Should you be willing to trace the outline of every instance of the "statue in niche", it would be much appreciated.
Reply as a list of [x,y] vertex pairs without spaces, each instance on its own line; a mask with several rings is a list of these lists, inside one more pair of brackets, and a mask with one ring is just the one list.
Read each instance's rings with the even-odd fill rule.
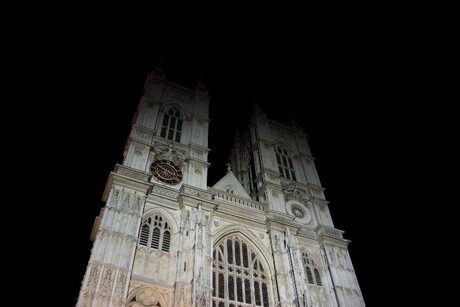
[[201,209],[201,204],[199,204],[199,209],[196,215],[196,225],[197,225],[201,226],[203,223],[203,211]]
[[103,295],[107,295],[110,291],[112,284],[112,282],[111,269],[107,269],[105,274],[102,286],[102,293]]
[[92,266],[90,273],[90,275],[87,282],[87,286],[90,286],[90,283],[94,287],[97,279],[98,271],[98,267],[94,265],[95,266]]
[[278,235],[274,235],[274,244],[275,250],[279,250],[280,248],[279,240]]
[[210,232],[212,225],[212,223],[214,219],[214,211],[208,216],[206,216],[206,229],[209,233]]
[[206,290],[203,290],[201,293],[199,298],[198,299],[198,306],[202,306],[206,307],[209,306],[208,301],[208,294]]

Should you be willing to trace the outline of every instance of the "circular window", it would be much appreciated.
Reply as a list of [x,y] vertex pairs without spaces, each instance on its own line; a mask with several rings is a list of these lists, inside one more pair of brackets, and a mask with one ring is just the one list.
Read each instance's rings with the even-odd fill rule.
[[299,218],[304,218],[305,214],[304,209],[297,205],[292,205],[291,207],[291,211],[293,214],[295,216]]

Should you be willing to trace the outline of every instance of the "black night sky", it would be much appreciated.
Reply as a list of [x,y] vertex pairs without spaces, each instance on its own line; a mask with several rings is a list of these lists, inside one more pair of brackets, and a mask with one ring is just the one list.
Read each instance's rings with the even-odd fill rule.
[[[67,243],[62,245],[69,257],[61,260],[69,270],[60,274],[64,305],[73,306],[76,302],[92,245],[89,238],[94,220],[104,204],[101,199],[109,172],[121,161],[125,142],[129,134],[132,118],[139,102],[146,76],[161,60],[168,79],[193,87],[202,78],[212,97],[210,112],[209,158],[210,162],[208,185],[212,185],[225,174],[227,160],[236,130],[235,123],[243,129],[254,98],[269,117],[283,121],[293,118],[303,127],[308,139],[336,228],[346,231],[344,237],[350,240],[349,251],[366,304],[372,306],[381,304],[386,298],[381,296],[382,287],[387,279],[388,269],[382,261],[389,250],[386,242],[395,239],[386,228],[388,207],[398,204],[398,194],[404,174],[397,168],[410,158],[397,150],[410,141],[409,132],[396,129],[404,123],[407,113],[400,108],[401,99],[400,91],[406,88],[407,69],[396,64],[405,56],[370,39],[363,43],[362,38],[336,34],[320,41],[305,41],[309,48],[285,40],[281,48],[278,41],[255,42],[248,38],[248,43],[228,41],[220,45],[210,44],[204,46],[192,39],[167,50],[160,48],[170,41],[155,40],[155,32],[151,38],[152,42],[121,36],[107,37],[106,33],[100,33],[100,39],[93,35],[90,42],[81,37],[76,44],[72,42],[61,48],[72,51],[56,71],[56,92],[50,99],[61,102],[49,110],[58,114],[51,116],[49,131],[59,126],[65,134],[50,136],[50,142],[55,145],[53,163],[62,175],[55,180],[54,187],[67,200],[59,204],[59,211],[66,216],[57,223],[66,229]],[[395,153],[399,155],[398,167],[394,164]]]

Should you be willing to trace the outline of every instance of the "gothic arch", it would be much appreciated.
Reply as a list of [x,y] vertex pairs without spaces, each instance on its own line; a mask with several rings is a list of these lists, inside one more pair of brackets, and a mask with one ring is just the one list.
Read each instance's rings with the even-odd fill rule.
[[276,286],[273,282],[274,271],[265,248],[258,238],[251,232],[236,226],[232,226],[222,229],[215,237],[213,251],[213,257],[212,282],[213,286],[212,299],[213,304],[220,306],[223,304],[231,306],[236,306],[242,304],[241,306],[274,306],[275,299],[277,291]]
[[176,221],[176,217],[173,216],[169,211],[164,209],[165,208],[152,208],[145,211],[142,217],[142,220],[149,216],[152,216],[156,214],[160,214],[165,217],[170,225],[173,234],[177,233],[179,228]]
[[191,117],[191,113],[188,111],[181,105],[175,102],[169,101],[171,102],[166,102],[161,105],[159,115],[161,114],[161,115],[165,113],[165,110],[173,108],[175,108],[179,110],[183,116],[184,121],[185,120],[189,120]]
[[273,149],[274,149],[279,146],[286,148],[293,157],[297,151],[289,144],[284,140],[280,139],[278,139],[273,142],[272,141]]
[[133,290],[128,296],[127,307],[142,307],[146,306],[157,307],[164,307],[169,306],[166,300],[159,290],[153,287],[147,286],[141,286],[141,287]]
[[232,226],[225,227],[215,233],[213,241],[213,250],[217,243],[221,241],[225,237],[234,234],[239,234],[252,245],[252,247],[260,252],[261,259],[263,259],[263,265],[269,269],[270,274],[274,274],[274,268],[272,264],[271,257],[271,251],[269,251],[255,234],[243,227],[234,225]]
[[171,213],[166,210],[162,208],[153,208],[145,211],[142,217],[141,222],[141,228],[143,221],[149,217],[153,217],[158,214],[164,217],[170,228],[171,234],[170,248],[169,253],[174,254],[174,256],[177,251],[177,240],[178,228],[177,222],[175,217],[171,215]]

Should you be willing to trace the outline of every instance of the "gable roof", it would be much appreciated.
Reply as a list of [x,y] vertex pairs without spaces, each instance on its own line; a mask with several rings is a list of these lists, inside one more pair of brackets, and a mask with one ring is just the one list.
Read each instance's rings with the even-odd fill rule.
[[225,176],[220,179],[212,188],[214,188],[220,190],[225,191],[229,188],[233,190],[235,195],[240,196],[246,198],[250,198],[249,194],[247,193],[232,171],[228,171]]

